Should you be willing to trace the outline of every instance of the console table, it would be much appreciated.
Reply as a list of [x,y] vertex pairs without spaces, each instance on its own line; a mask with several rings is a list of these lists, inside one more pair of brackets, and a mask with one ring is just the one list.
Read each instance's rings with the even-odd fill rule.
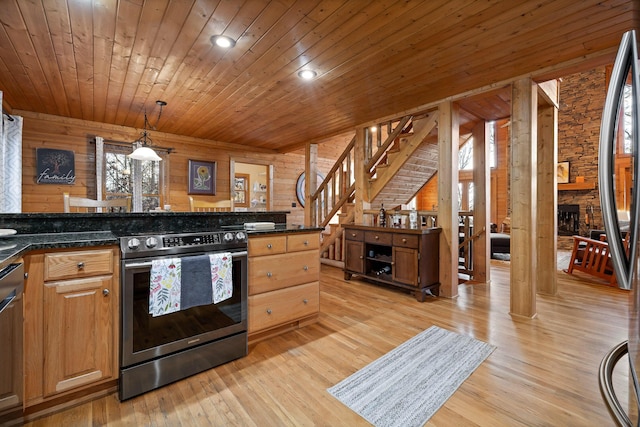
[[395,286],[412,291],[418,301],[423,302],[426,295],[439,295],[439,240],[440,228],[409,229],[401,228],[387,228],[356,225],[343,225],[345,238],[345,249],[344,276],[346,280],[350,280],[354,274],[375,282]]

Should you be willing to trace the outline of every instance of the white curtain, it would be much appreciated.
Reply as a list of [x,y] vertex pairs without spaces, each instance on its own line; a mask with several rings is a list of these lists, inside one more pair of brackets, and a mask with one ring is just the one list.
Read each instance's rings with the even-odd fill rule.
[[[22,210],[22,136],[23,118],[15,115],[8,116],[4,114],[2,116],[2,126],[0,132],[0,213],[20,213]],[[0,106],[2,103],[2,93],[0,90]]]

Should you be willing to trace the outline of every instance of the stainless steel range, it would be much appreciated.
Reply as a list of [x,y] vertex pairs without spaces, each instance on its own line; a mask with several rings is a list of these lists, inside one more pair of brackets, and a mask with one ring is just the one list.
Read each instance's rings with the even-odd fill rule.
[[[247,237],[245,231],[216,231],[199,233],[127,236],[120,238],[121,256],[121,293],[122,297],[121,324],[120,375],[119,398],[123,400],[247,355]],[[233,289],[229,298],[221,302],[194,306],[161,315],[151,314],[150,303],[152,267],[157,269],[158,265],[171,260],[180,260],[182,267],[196,258],[208,254],[230,255],[232,259],[232,277]],[[182,293],[189,289],[190,283],[183,280]]]

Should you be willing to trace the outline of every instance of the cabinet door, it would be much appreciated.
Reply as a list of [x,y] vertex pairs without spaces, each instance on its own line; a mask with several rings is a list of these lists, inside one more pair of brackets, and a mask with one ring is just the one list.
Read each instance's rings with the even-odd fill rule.
[[359,241],[345,240],[345,270],[357,273],[364,273],[364,243]]
[[417,286],[418,282],[418,251],[415,249],[400,247],[393,247],[393,255],[394,265],[392,270],[393,280],[397,282],[414,286]]
[[45,283],[44,296],[44,352],[46,356],[44,362],[44,395],[48,396],[84,385],[112,377],[114,334],[112,298],[112,275]]

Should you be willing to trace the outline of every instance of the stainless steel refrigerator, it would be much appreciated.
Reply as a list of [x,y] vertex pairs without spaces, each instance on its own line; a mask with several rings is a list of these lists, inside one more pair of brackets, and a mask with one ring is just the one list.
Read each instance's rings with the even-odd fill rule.
[[[640,366],[640,291],[640,261],[638,251],[638,231],[640,220],[640,192],[635,182],[639,178],[640,154],[639,128],[640,118],[639,98],[640,82],[636,34],[633,30],[625,33],[622,38],[612,72],[604,107],[600,133],[599,162],[599,186],[602,215],[619,288],[630,290],[628,339],[611,349],[604,357],[601,363],[599,373],[600,390],[614,422],[623,426],[638,426],[638,399],[639,393],[638,374]],[[630,384],[624,394],[630,396],[624,404],[620,402],[613,386],[614,368],[628,353]],[[616,158],[623,157],[631,160],[624,175],[616,166]],[[627,246],[624,238],[629,233]]]

